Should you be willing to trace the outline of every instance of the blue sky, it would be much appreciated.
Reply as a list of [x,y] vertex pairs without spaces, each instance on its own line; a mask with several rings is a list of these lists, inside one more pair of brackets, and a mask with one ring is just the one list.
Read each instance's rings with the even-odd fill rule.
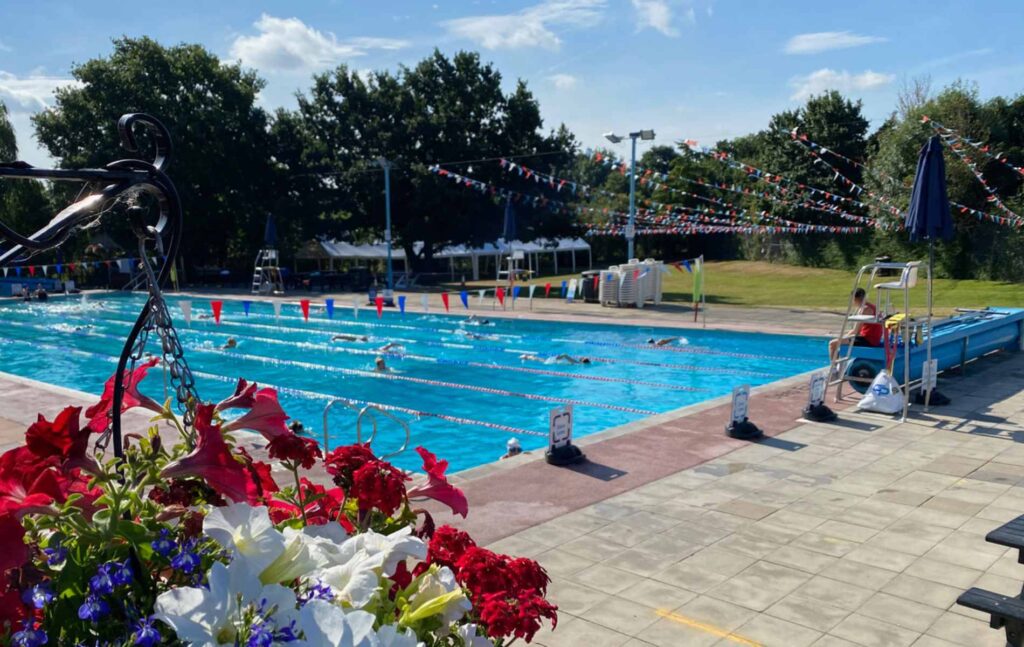
[[395,0],[373,3],[362,0],[220,0],[160,2],[0,0],[0,97],[13,113],[23,159],[40,165],[49,161],[32,140],[28,117],[52,102],[53,88],[69,82],[72,64],[109,53],[113,37],[149,35],[164,43],[199,42],[225,60],[241,60],[269,81],[260,99],[266,107],[294,106],[294,91],[308,87],[310,75],[343,62],[363,71],[414,63],[436,47],[446,52],[476,49],[501,70],[508,85],[523,77],[540,100],[547,128],[564,121],[586,145],[604,144],[601,133],[653,127],[661,144],[687,138],[706,144],[763,128],[773,113],[798,106],[807,95],[832,87],[862,100],[875,126],[893,110],[901,80],[929,74],[936,89],[960,77],[977,83],[983,96],[1019,94],[1024,76],[1024,14],[1018,1],[869,1],[847,3],[795,0],[490,0],[469,1]]

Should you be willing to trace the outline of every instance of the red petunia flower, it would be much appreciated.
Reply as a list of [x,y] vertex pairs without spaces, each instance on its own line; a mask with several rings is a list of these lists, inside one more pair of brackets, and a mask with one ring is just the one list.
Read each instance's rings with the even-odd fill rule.
[[203,480],[219,493],[236,502],[248,502],[248,488],[251,480],[244,466],[232,454],[223,437],[221,428],[212,424],[213,405],[198,405],[196,412],[195,428],[197,435],[196,448],[189,454],[177,460],[167,464],[161,472],[161,478],[193,476]]
[[[0,513],[0,575],[11,568],[19,568],[28,562],[30,557],[29,547],[24,543],[25,530],[18,518],[12,513]],[[3,614],[4,609],[7,605],[5,596],[0,596],[0,627],[4,619],[8,619]]]
[[[121,412],[137,407],[142,407],[159,413],[164,410],[158,403],[138,391],[138,385],[145,377],[149,369],[156,365],[160,360],[154,357],[138,366],[130,373],[125,370],[124,385],[124,392],[121,408]],[[116,374],[107,380],[100,401],[86,410],[85,414],[90,420],[88,427],[93,433],[101,433],[107,429],[111,419],[110,412],[113,406],[113,393]]]
[[[348,533],[352,533],[355,529],[346,517],[339,513],[344,502],[344,492],[339,488],[327,489],[304,478],[300,478],[302,500],[306,502],[304,506],[306,519],[309,525],[324,525],[339,521]],[[291,519],[300,518],[302,514],[298,506],[289,502],[274,498],[267,503],[269,513],[272,521],[276,524]]]
[[97,472],[99,467],[94,458],[87,455],[88,445],[91,431],[88,427],[80,429],[79,420],[81,407],[67,407],[57,415],[53,422],[48,421],[41,413],[38,420],[29,427],[26,433],[26,446],[38,457],[56,457],[61,461],[65,469],[79,467],[93,473]]
[[466,517],[468,513],[468,502],[463,492],[449,483],[445,474],[449,463],[443,460],[438,461],[435,455],[422,447],[417,447],[416,450],[420,455],[423,461],[423,469],[428,478],[427,482],[410,489],[408,493],[408,498],[425,497],[436,500],[448,506],[456,514]]
[[267,463],[254,460],[244,447],[235,447],[236,456],[241,459],[249,474],[250,478],[247,485],[248,501],[249,505],[262,505],[265,498],[280,490],[278,485],[273,478],[271,466]]
[[270,440],[267,449],[270,457],[298,464],[307,470],[314,466],[318,458],[322,457],[322,453],[318,444],[313,439],[300,436],[292,432],[276,436]]
[[522,590],[531,589],[537,591],[541,594],[546,594],[550,578],[544,568],[534,560],[522,557],[513,559],[507,562],[507,567],[509,571],[517,589]]
[[23,446],[5,452],[0,458],[0,514],[9,513],[19,518],[27,514],[49,511],[53,503],[65,501],[64,485],[60,476],[53,468],[57,462],[55,458],[41,458],[32,453],[27,447]]
[[492,638],[501,638],[513,636],[529,643],[540,628],[544,618],[550,619],[553,628],[557,627],[557,607],[530,589],[513,596],[506,593],[494,593],[486,595],[479,609],[480,620],[486,625],[488,635]]
[[279,435],[291,433],[286,424],[288,417],[279,403],[276,390],[269,388],[263,388],[254,393],[252,407],[242,416],[223,425],[223,431],[227,432],[244,429],[255,431],[264,436],[268,440],[272,440]]
[[256,382],[248,383],[244,378],[239,378],[236,388],[233,394],[216,405],[215,411],[221,411],[234,408],[247,409],[251,409],[255,404],[255,396],[258,386]]
[[436,529],[428,544],[427,562],[435,564],[455,569],[458,561],[467,550],[477,545],[468,533],[447,525],[444,525]]
[[339,447],[328,453],[324,461],[326,470],[333,477],[335,484],[348,491],[352,486],[354,473],[365,464],[377,460],[368,444],[356,444]]
[[365,464],[354,472],[352,486],[349,493],[356,500],[361,511],[377,509],[389,517],[399,509],[406,497],[404,482],[409,479],[402,471],[383,461],[375,460]]

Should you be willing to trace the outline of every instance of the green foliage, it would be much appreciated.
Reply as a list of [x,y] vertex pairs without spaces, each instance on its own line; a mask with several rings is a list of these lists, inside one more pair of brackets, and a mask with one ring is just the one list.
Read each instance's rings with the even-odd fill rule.
[[[22,233],[34,232],[48,221],[52,215],[50,202],[43,183],[27,180],[12,180],[0,182],[0,214],[7,225]],[[0,101],[0,161],[16,160],[18,156],[17,144],[14,129],[9,119],[7,107]]]
[[[254,72],[241,69],[238,65],[222,63],[218,57],[198,45],[163,46],[148,38],[114,40],[113,54],[74,66],[71,73],[82,85],[58,89],[55,108],[34,116],[37,139],[63,167],[97,167],[127,155],[119,144],[116,122],[123,113],[137,111],[153,114],[170,129],[175,148],[169,171],[181,195],[188,231],[183,252],[195,264],[219,264],[228,259],[248,258],[262,235],[269,199],[276,193],[277,177],[269,149],[268,115],[255,102],[263,83]],[[150,155],[147,148],[140,155]]]

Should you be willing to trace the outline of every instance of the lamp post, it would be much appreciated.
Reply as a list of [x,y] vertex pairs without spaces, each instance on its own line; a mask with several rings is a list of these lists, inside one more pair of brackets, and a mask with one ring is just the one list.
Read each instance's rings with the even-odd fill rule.
[[392,167],[392,162],[383,157],[377,160],[384,172],[385,188],[385,212],[386,220],[385,239],[387,252],[386,265],[386,288],[384,296],[385,301],[390,303],[393,298],[392,244],[391,225],[390,179],[390,171]]
[[[636,147],[638,138],[648,142],[655,139],[654,129],[646,129],[629,133],[628,136],[631,140],[630,192],[629,217],[628,224],[625,232],[627,241],[627,262],[634,257],[635,219],[636,212],[635,203],[635,193],[636,179],[635,175],[636,165]],[[614,144],[621,143],[625,137],[609,132],[604,135],[607,140]]]

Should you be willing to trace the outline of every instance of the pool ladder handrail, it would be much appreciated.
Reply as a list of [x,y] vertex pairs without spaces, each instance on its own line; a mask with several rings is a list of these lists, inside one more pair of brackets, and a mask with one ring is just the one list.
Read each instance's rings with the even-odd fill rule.
[[336,404],[340,403],[357,413],[356,428],[357,443],[363,444],[362,433],[363,418],[368,415],[372,426],[372,430],[365,444],[371,445],[378,431],[378,425],[376,415],[379,414],[397,423],[405,431],[405,440],[398,450],[385,454],[379,457],[383,460],[399,455],[407,449],[411,440],[411,431],[408,423],[393,414],[376,405],[370,404],[360,408],[354,403],[345,399],[337,398],[328,402],[323,412],[323,450],[325,454],[330,451],[329,440],[329,411]]

